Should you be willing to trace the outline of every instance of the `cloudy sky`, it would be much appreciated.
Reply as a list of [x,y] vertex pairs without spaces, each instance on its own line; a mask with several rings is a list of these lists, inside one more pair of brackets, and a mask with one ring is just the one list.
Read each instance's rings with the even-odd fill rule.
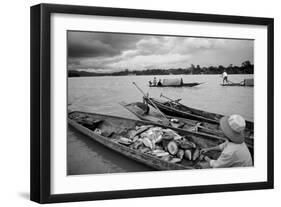
[[243,61],[248,60],[253,61],[253,53],[254,41],[250,40],[219,39],[209,38],[180,37],[170,36],[140,35],[109,33],[85,32],[68,31],[68,70],[84,70],[100,72],[118,71],[126,69],[133,70],[139,70],[155,68],[186,68],[193,64],[203,66],[215,66],[222,65],[227,66],[231,64],[240,66]]

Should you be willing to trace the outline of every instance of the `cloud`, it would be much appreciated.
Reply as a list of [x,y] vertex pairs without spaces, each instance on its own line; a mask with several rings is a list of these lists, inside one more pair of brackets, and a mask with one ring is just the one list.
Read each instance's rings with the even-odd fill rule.
[[136,35],[130,34],[108,33],[84,32],[68,32],[68,69],[103,70],[121,70],[126,68],[131,69],[164,68],[168,68],[187,67],[192,64],[204,66],[217,65],[227,65],[232,64],[240,65],[243,61],[248,60],[253,61],[253,40],[244,40],[205,38],[187,37],[164,36],[148,35]]
[[123,50],[130,49],[135,47],[135,43],[142,37],[134,35],[127,35],[107,33],[80,32],[68,32],[68,53],[69,57],[110,57],[115,56],[121,54]]

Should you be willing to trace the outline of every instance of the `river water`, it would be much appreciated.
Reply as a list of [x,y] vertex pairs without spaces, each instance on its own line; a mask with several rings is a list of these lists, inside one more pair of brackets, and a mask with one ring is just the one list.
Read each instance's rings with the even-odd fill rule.
[[[142,101],[142,95],[131,82],[136,82],[142,90],[149,93],[150,97],[159,98],[161,93],[166,96],[175,99],[182,98],[181,104],[211,112],[227,115],[236,114],[240,114],[246,119],[252,121],[254,116],[253,111],[254,92],[253,87],[221,87],[222,80],[221,75],[169,75],[167,76],[157,76],[157,78],[183,78],[183,82],[204,82],[204,84],[191,88],[187,87],[179,88],[148,88],[148,81],[153,79],[153,76],[117,76],[113,77],[109,76],[101,77],[77,77],[68,79],[68,108],[72,110],[76,110],[106,114],[129,118],[138,119],[135,116],[121,106],[119,102],[123,101],[128,102]],[[126,172],[147,171],[152,169],[130,160],[123,156],[113,152],[88,138],[70,127],[68,127],[67,152],[67,161],[68,175]],[[239,82],[247,78],[253,78],[253,75],[229,75],[228,79],[234,82]]]

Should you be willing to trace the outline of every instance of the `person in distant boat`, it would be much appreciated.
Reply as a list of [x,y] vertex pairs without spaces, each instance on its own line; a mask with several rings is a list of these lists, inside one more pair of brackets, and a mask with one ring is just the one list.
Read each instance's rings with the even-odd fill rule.
[[151,87],[152,86],[152,82],[150,80],[149,82],[149,86]]
[[153,85],[156,86],[157,85],[157,81],[155,76],[153,80]]
[[225,84],[225,82],[228,83],[228,75],[226,71],[225,69],[223,73],[222,72],[223,84]]
[[157,84],[157,86],[162,86],[162,83],[160,78]]
[[227,141],[217,146],[209,148],[202,149],[201,152],[203,155],[207,152],[213,150],[218,150],[223,151],[217,160],[212,159],[205,155],[205,159],[209,164],[209,166],[213,168],[234,167],[245,167],[253,165],[252,158],[248,148],[244,141],[244,131],[246,123],[243,117],[239,115],[233,115],[229,116],[226,116],[220,119],[220,127],[223,132],[227,138]]

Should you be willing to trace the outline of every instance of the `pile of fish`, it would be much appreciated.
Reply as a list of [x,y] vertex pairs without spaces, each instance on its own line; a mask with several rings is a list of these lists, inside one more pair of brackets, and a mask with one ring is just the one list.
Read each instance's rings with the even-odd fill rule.
[[199,161],[203,159],[203,155],[200,154],[200,150],[198,146],[194,142],[190,141],[187,137],[180,135],[173,130],[159,127],[151,125],[145,125],[141,126],[137,126],[133,129],[128,131],[127,136],[118,136],[115,140],[119,143],[127,146],[133,149],[138,150],[143,153],[146,153],[152,155],[169,162],[175,163],[179,163],[184,160],[191,161]]

